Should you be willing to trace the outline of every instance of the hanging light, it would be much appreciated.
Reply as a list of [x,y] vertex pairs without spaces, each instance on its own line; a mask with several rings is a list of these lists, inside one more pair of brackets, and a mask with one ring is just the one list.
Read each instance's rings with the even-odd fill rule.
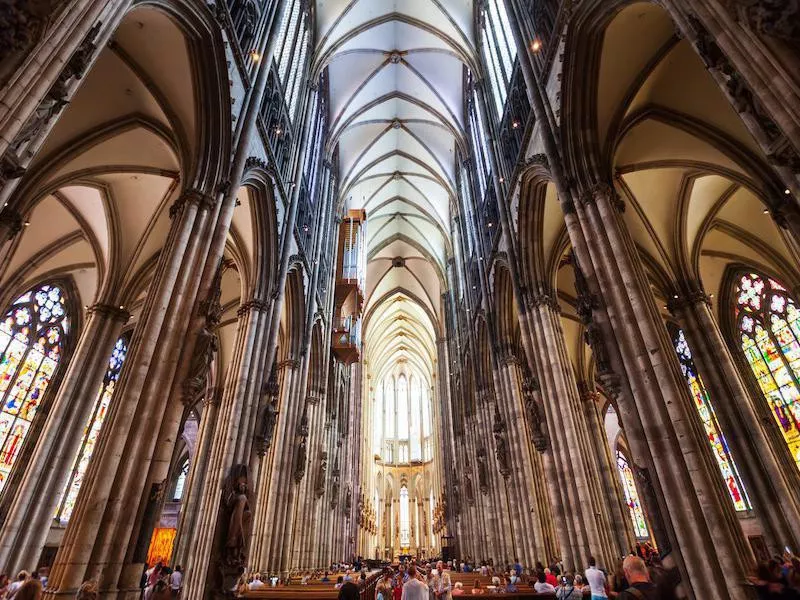
[[261,60],[261,56],[259,52],[254,49],[250,51],[249,55],[252,61],[256,63],[260,61]]
[[531,44],[531,49],[533,52],[537,52],[541,50],[542,46],[542,42],[538,39],[534,39]]

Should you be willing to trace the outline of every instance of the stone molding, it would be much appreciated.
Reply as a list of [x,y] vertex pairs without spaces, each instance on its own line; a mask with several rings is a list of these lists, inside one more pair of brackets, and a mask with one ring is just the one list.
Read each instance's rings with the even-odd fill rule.
[[254,299],[241,304],[237,312],[237,317],[242,317],[251,311],[266,312],[270,309],[271,301],[259,299]]
[[214,197],[209,194],[193,188],[188,188],[183,191],[178,199],[170,206],[169,213],[170,220],[181,213],[187,204],[194,204],[200,209],[212,209],[216,203]]
[[0,226],[4,226],[8,227],[7,240],[11,240],[23,229],[24,223],[22,215],[19,212],[12,208],[6,207],[0,213]]
[[95,314],[125,323],[130,319],[131,314],[121,306],[115,306],[101,303],[97,303],[90,306],[87,310],[87,314]]

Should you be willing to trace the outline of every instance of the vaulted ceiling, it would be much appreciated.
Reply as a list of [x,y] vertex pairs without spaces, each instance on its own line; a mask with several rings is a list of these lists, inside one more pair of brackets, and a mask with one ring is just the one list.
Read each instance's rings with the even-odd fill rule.
[[[368,262],[365,341],[368,361],[372,352],[378,360],[419,359],[432,364],[435,359],[434,328],[441,322],[441,302],[449,244],[450,205],[455,195],[455,148],[463,142],[464,117],[462,104],[464,67],[473,65],[474,55],[472,0],[393,0],[318,0],[316,4],[317,47],[315,65],[318,71],[328,65],[331,85],[331,145],[339,143],[342,200],[347,208],[364,208],[367,213]],[[387,335],[402,351],[386,352]]]

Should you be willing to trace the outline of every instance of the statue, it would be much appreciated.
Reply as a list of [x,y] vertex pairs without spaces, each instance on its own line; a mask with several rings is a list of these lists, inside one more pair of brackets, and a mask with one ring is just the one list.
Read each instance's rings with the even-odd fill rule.
[[466,498],[467,502],[470,506],[474,506],[475,502],[474,494],[471,476],[467,473],[464,478],[465,482],[465,486]]
[[314,493],[316,498],[320,498],[324,494],[325,488],[327,468],[328,455],[326,451],[320,453],[320,462]]
[[495,409],[493,429],[493,433],[495,440],[495,453],[500,473],[506,478],[510,475],[511,470],[509,462],[508,448],[504,433],[506,429],[502,417],[499,412],[499,408],[495,404]]
[[488,472],[486,462],[486,450],[483,448],[479,448],[477,453],[478,457],[478,472],[479,488],[482,494],[487,495],[489,490],[488,479]]
[[592,350],[592,352],[597,368],[599,374],[606,374],[612,372],[611,365],[606,346],[605,341],[598,325],[592,322],[588,324],[585,333],[585,340]]
[[296,459],[294,474],[295,483],[299,483],[305,475],[307,458],[307,443],[305,437],[303,437],[300,442]]
[[230,473],[224,485],[223,496],[223,503],[227,517],[227,529],[224,536],[225,540],[222,559],[223,564],[227,567],[247,567],[248,547],[252,514],[250,508],[247,465],[238,464],[231,467]]
[[219,348],[219,342],[215,333],[205,323],[198,333],[189,368],[188,376],[184,383],[184,402],[190,406],[196,403],[202,397],[206,390],[210,367]]
[[536,399],[531,397],[527,400],[525,409],[526,411],[526,416],[530,430],[532,443],[538,452],[544,452],[548,446],[548,440],[545,431],[545,424],[542,409]]

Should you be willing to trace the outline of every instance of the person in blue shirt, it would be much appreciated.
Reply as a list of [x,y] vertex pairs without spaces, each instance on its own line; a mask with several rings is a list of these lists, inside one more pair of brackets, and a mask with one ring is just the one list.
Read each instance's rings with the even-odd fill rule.
[[518,558],[514,558],[514,564],[513,568],[515,573],[516,573],[517,577],[521,577],[523,570],[523,568]]

